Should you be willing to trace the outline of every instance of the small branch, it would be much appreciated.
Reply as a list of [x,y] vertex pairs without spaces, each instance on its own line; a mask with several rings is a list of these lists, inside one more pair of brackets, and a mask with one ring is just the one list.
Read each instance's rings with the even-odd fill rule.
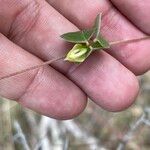
[[13,73],[0,77],[0,81],[1,80],[11,77],[24,73],[38,68],[43,67],[43,66],[52,64],[54,62],[64,58],[64,56],[62,57],[56,58],[45,62],[39,65],[34,66],[23,70],[21,70],[17,72]]
[[25,150],[31,150],[28,144],[25,136],[18,122],[16,121],[15,120],[14,127],[17,133],[14,135],[14,140],[19,143],[22,144],[22,148]]
[[150,108],[145,108],[143,112],[143,114],[136,122],[132,124],[129,130],[123,137],[117,148],[117,150],[125,150],[125,147],[129,141],[133,138],[133,133],[137,130],[138,130],[139,127],[143,125],[145,125],[150,126]]
[[82,128],[82,129],[76,124],[74,120],[69,120],[61,122],[62,127],[64,128],[72,135],[77,139],[80,140],[80,141],[85,143],[86,146],[87,144],[90,150],[94,150],[95,148],[95,150],[100,149],[98,150],[105,149],[100,143],[100,140],[96,138],[92,135]]

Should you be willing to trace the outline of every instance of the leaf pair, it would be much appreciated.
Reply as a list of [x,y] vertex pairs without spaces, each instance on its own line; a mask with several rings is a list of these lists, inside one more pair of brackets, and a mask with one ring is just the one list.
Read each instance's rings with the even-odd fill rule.
[[[72,32],[66,33],[60,36],[64,39],[64,40],[68,42],[75,43],[76,45],[70,51],[67,55],[66,59],[64,60],[67,60],[71,62],[82,62],[90,55],[92,51],[97,50],[105,49],[110,47],[109,43],[100,35],[101,17],[103,15],[99,14],[96,18],[93,27],[91,29],[87,29],[75,32]],[[80,57],[76,58],[76,56],[75,54],[78,50],[78,53],[76,54],[81,55]],[[85,51],[86,48],[86,53]]]
[[60,36],[63,38],[63,39],[69,42],[74,43],[87,43],[87,41],[89,41],[94,34],[97,38],[98,37],[100,30],[100,21],[101,15],[98,15],[95,20],[94,27],[93,25],[92,29],[87,29],[75,32],[72,32],[66,33]]

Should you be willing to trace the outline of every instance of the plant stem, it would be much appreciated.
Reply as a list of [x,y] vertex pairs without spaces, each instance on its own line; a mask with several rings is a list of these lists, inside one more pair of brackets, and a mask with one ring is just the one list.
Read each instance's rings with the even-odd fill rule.
[[[39,65],[36,65],[32,67],[26,69],[16,72],[10,74],[0,77],[0,81],[1,80],[15,76],[26,72],[29,71],[42,67],[46,65],[48,65],[52,64],[52,63],[62,59],[66,57],[64,56],[56,58],[55,58],[51,60],[45,62]],[[138,41],[150,39],[150,36],[146,36],[144,37],[138,38],[126,40],[117,41],[111,42],[110,43],[111,46],[120,44],[124,44],[134,42],[138,42]]]
[[110,43],[111,46],[121,44],[131,43],[134,42],[138,42],[138,41],[150,39],[150,36],[144,36],[144,37],[132,39],[126,40],[117,41],[111,42]]
[[62,59],[65,57],[63,56],[64,57],[55,58],[51,60],[45,62],[39,65],[36,65],[26,69],[21,70],[17,72],[12,73],[4,76],[0,77],[0,81],[1,80],[11,77],[24,73],[38,68],[43,67],[43,66],[52,64],[52,63]]

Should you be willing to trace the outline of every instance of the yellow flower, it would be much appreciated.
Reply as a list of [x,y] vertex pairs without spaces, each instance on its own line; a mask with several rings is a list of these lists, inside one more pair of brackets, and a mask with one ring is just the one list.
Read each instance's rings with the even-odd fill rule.
[[84,44],[76,44],[68,53],[65,59],[67,61],[79,63],[83,62],[89,55],[91,51],[89,47],[88,47]]

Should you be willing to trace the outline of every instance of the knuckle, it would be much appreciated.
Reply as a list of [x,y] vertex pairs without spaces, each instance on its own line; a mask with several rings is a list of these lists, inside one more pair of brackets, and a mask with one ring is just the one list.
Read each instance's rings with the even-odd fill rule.
[[44,67],[39,68],[37,71],[36,71],[32,77],[32,80],[31,78],[30,82],[24,91],[24,93],[22,93],[22,95],[18,98],[18,102],[20,102],[26,97],[31,96],[31,98],[33,94],[34,96],[34,92],[35,93],[37,88],[39,87],[42,82],[43,78],[43,74],[44,74],[46,68]]
[[25,34],[26,34],[33,28],[37,21],[39,17],[40,13],[41,7],[40,3],[36,0],[34,0],[30,2],[19,11],[20,12],[16,14],[15,18],[12,22],[7,36],[12,40],[16,40],[15,41],[19,40],[25,36]]

